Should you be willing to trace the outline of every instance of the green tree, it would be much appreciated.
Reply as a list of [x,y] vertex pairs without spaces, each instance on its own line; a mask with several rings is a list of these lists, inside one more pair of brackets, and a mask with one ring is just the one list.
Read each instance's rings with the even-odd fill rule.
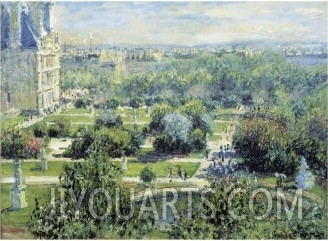
[[117,109],[119,105],[119,101],[116,99],[110,99],[108,103],[107,107],[111,109]]
[[144,104],[144,102],[143,98],[139,97],[134,97],[136,98],[131,99],[129,103],[129,105],[133,108],[138,108]]
[[86,102],[83,100],[85,99],[79,98],[75,101],[74,106],[76,108],[86,108]]
[[148,167],[144,167],[140,172],[140,179],[145,183],[150,183],[156,179],[156,173],[153,171]]
[[34,157],[38,154],[39,150],[37,150],[37,149],[40,144],[38,140],[29,132],[22,130],[18,131],[16,131],[10,132],[2,136],[1,141],[1,156],[6,159],[17,158],[27,159],[28,158]]
[[37,122],[39,123],[35,123],[32,127],[33,132],[35,137],[39,137],[37,138],[43,137],[47,135],[47,128],[46,123],[42,122]]
[[90,147],[94,140],[94,133],[90,132],[84,132],[81,138],[78,138],[73,141],[69,150],[69,156],[74,159],[85,158],[89,157],[89,156],[91,153],[91,149]]
[[122,156],[127,154],[127,153],[130,148],[130,143],[131,139],[130,134],[126,131],[119,129],[111,129],[103,128],[95,132],[94,136],[94,140],[90,147],[92,152],[97,154],[106,156],[111,157],[122,157]]
[[248,119],[241,124],[237,129],[233,137],[233,144],[236,150],[237,154],[243,157],[247,166],[252,170],[260,172],[282,172],[288,174],[292,174],[295,172],[298,162],[294,152],[290,147],[290,138],[287,129],[278,122],[274,120],[265,119],[258,117],[254,117],[256,118]]
[[[63,199],[56,197],[50,201],[41,204],[36,198],[36,205],[31,215],[31,220],[28,224],[28,229],[36,238],[53,239],[74,239],[107,238],[102,236],[105,232],[110,237],[115,234],[127,238],[140,238],[149,230],[153,227],[154,221],[150,216],[148,219],[142,219],[142,225],[140,225],[140,219],[138,219],[138,210],[134,207],[134,203],[130,204],[130,192],[120,185],[119,177],[121,176],[122,172],[114,163],[100,156],[90,158],[84,162],[74,163],[73,166],[66,165],[63,172],[60,176],[61,187],[66,189]],[[123,219],[120,215],[128,215],[131,211],[130,219]],[[103,190],[96,195],[94,195],[95,190]],[[108,204],[108,197],[112,199]],[[132,234],[131,228],[135,229]],[[75,199],[71,197],[75,195]],[[75,207],[79,204],[79,208]],[[100,216],[103,218],[96,218]]]
[[173,113],[173,109],[170,105],[166,104],[157,104],[151,109],[151,113],[150,115],[152,119],[152,120],[150,124],[150,129],[154,131],[160,132],[162,131],[164,127],[161,122],[165,115],[172,113]]
[[175,152],[183,153],[187,153],[191,151],[190,138],[192,127],[190,120],[185,116],[178,112],[174,112],[173,114],[168,114],[162,119],[162,123],[164,127],[163,135],[157,137],[155,143],[155,148],[162,151],[167,151],[167,150]]
[[54,122],[55,124],[49,126],[48,129],[48,136],[51,137],[59,137],[57,138],[69,136],[69,132],[71,123],[70,122],[68,118],[62,117],[57,119]]
[[108,127],[106,128],[118,127],[122,126],[123,123],[120,116],[116,115],[114,111],[110,109],[106,109],[108,110],[103,110],[98,117],[95,122],[95,129],[97,130],[101,128],[103,126]]

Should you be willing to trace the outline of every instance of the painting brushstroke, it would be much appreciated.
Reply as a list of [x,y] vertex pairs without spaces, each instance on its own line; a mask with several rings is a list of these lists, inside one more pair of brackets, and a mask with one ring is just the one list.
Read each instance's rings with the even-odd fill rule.
[[294,239],[327,239],[327,3],[323,1],[293,2],[259,1],[225,2],[221,1],[133,2],[94,1],[54,2],[1,2],[1,202],[1,239]]

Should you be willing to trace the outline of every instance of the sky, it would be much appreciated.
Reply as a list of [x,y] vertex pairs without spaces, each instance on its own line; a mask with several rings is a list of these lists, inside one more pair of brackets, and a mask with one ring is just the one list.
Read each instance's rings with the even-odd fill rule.
[[254,2],[201,2],[197,1],[183,2],[179,1],[175,2],[146,2],[142,1],[132,2],[55,2],[52,11],[53,26],[59,34],[62,43],[88,43],[91,35],[95,44],[174,44],[185,45],[210,44],[249,41],[261,41],[265,42],[278,41],[327,42],[327,2],[309,2],[276,2],[272,1]]

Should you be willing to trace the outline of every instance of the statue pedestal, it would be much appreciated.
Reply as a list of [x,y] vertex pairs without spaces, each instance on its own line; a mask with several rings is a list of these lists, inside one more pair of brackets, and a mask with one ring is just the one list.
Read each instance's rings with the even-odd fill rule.
[[20,185],[12,188],[10,192],[11,201],[11,205],[10,209],[13,210],[18,210],[24,208],[28,206],[28,204],[25,200],[25,193],[26,185]]

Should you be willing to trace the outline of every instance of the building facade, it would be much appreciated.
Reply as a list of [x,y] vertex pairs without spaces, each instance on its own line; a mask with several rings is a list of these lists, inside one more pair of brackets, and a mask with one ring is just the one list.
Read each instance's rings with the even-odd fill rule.
[[26,111],[38,115],[53,111],[59,107],[60,95],[60,77],[59,73],[60,69],[60,60],[61,52],[58,40],[58,34],[52,29],[51,22],[51,3],[47,2],[8,2],[6,3],[1,3],[1,113],[5,112],[12,108]]

